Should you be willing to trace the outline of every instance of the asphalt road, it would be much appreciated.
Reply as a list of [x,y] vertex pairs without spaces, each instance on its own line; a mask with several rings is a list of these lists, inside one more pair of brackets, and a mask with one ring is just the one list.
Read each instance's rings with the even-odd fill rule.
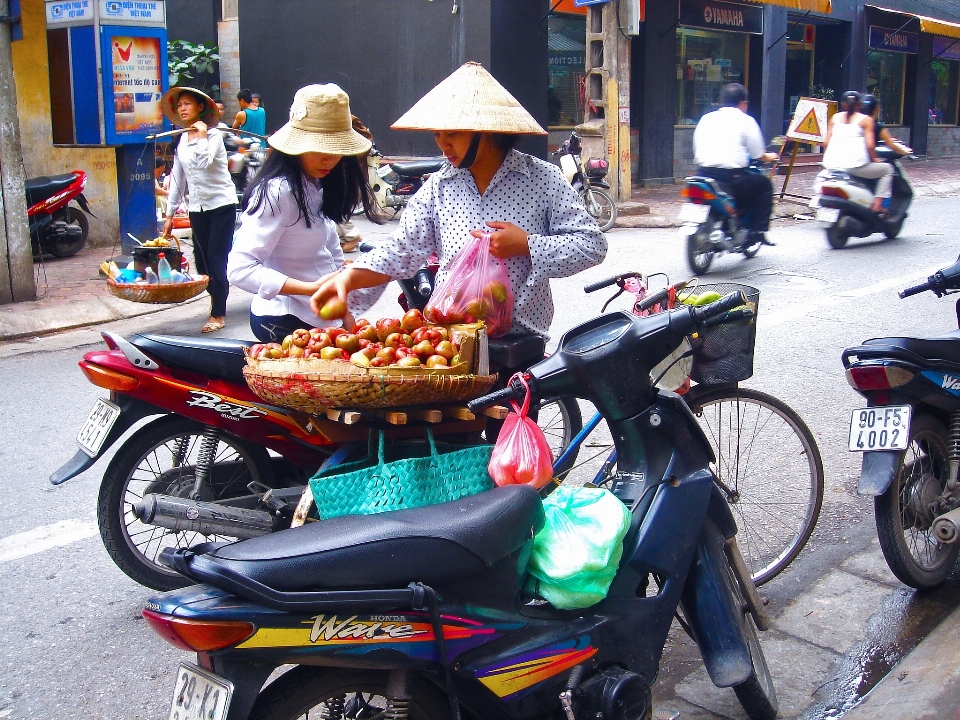
[[[108,558],[96,531],[95,504],[99,481],[109,458],[67,484],[54,489],[45,478],[75,452],[74,435],[101,391],[86,382],[75,364],[99,337],[89,328],[29,342],[0,344],[0,386],[4,387],[0,432],[7,440],[0,448],[0,644],[0,718],[113,718],[159,720],[167,717],[176,663],[187,656],[159,639],[139,616],[150,592],[125,577]],[[952,229],[960,218],[960,197],[918,201],[899,240],[858,240],[842,251],[831,251],[819,226],[809,221],[784,221],[770,234],[778,246],[763,248],[755,259],[721,258],[704,282],[743,282],[761,289],[755,376],[745,384],[772,393],[794,406],[817,436],[826,471],[826,495],[820,524],[808,548],[788,571],[763,589],[772,612],[781,618],[780,630],[786,638],[793,599],[817,592],[824,578],[852,556],[871,551],[874,535],[871,504],[855,495],[860,459],[845,450],[850,409],[862,403],[845,382],[839,359],[841,349],[869,337],[900,334],[936,334],[956,328],[954,303],[927,295],[900,301],[896,291],[953,262],[960,250]],[[673,281],[688,276],[682,245],[674,230],[615,230],[609,234],[610,250],[605,264],[577,277],[555,281],[554,341],[567,329],[598,313],[604,298],[582,294],[583,284],[627,269],[667,273]],[[825,673],[835,672],[871,630],[866,621],[891,594],[906,598],[912,610],[901,617],[914,629],[896,634],[902,648],[957,602],[952,594],[940,595],[925,605],[893,582],[880,580],[881,596],[867,593],[850,644],[812,652]],[[683,641],[673,637],[664,654],[664,668],[656,692],[663,704],[683,711],[682,718],[738,717],[696,689],[697,658]],[[172,333],[199,326],[200,311],[188,307],[114,324],[121,334],[145,329]],[[815,718],[844,700],[813,686],[792,695],[788,717],[808,713]],[[234,293],[229,314],[231,336],[247,337],[245,299]],[[391,290],[369,315],[396,312]]]

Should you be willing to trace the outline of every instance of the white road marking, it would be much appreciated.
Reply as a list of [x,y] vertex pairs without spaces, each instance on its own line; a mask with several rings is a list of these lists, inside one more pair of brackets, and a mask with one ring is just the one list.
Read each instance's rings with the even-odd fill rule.
[[93,536],[99,533],[95,522],[73,519],[60,521],[56,523],[0,538],[0,563],[16,560],[51,549],[67,545]]
[[821,308],[831,306],[848,299],[858,299],[883,292],[895,288],[899,290],[915,284],[920,280],[925,280],[941,267],[935,266],[927,269],[898,277],[884,280],[870,285],[855,289],[843,290],[837,293],[795,303],[785,308],[765,315],[761,312],[756,320],[759,328],[775,327],[801,318]]

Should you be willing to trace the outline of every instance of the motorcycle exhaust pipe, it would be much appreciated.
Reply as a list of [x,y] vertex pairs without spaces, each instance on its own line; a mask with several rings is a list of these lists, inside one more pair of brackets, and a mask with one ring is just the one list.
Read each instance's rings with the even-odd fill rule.
[[192,531],[207,535],[220,535],[242,539],[247,539],[271,533],[274,529],[274,517],[268,512],[252,510],[164,495],[148,494],[132,506],[133,512],[143,523],[167,528],[176,531]]
[[960,507],[945,513],[934,520],[932,527],[932,531],[939,541],[944,544],[951,544],[957,541],[960,536]]

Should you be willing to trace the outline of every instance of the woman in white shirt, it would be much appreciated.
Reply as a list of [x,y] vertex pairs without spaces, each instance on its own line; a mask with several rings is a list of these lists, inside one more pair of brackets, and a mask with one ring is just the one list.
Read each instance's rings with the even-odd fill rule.
[[[351,157],[369,152],[372,143],[353,129],[348,97],[336,84],[306,86],[297,91],[290,112],[290,121],[268,139],[273,150],[242,199],[243,215],[228,262],[229,282],[255,295],[250,310],[251,330],[262,342],[279,342],[295,329],[340,324],[323,320],[310,309],[310,296],[318,289],[320,278],[340,268],[344,260],[335,225],[348,220],[357,206],[362,204],[368,217],[378,223],[373,195],[360,164]],[[344,322],[353,325],[348,317]]]
[[875,150],[876,145],[875,122],[871,116],[859,112],[861,95],[855,91],[847,91],[841,96],[840,105],[843,109],[830,119],[825,144],[826,145],[822,163],[824,168],[844,170],[861,178],[878,180],[872,209],[875,213],[884,209],[884,200],[891,198],[893,169],[890,164],[877,161]]
[[187,196],[197,272],[209,276],[208,291],[211,298],[210,318],[200,330],[205,333],[218,331],[225,326],[226,303],[229,290],[226,273],[227,256],[231,246],[236,214],[236,191],[227,167],[227,157],[221,133],[216,127],[220,119],[219,112],[212,98],[193,88],[173,87],[161,98],[161,108],[171,122],[190,131],[174,137],[174,159],[163,235],[171,234],[174,214],[183,197]]

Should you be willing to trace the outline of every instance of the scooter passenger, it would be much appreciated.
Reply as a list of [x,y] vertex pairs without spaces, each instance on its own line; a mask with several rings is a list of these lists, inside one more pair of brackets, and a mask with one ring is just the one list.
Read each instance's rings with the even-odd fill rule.
[[862,95],[860,107],[860,112],[871,117],[874,121],[874,128],[875,138],[900,155],[908,155],[913,152],[911,148],[905,145],[891,135],[889,131],[879,119],[880,103],[878,98],[871,94]]
[[843,170],[858,177],[878,180],[871,209],[875,212],[883,213],[892,193],[892,179],[893,169],[890,164],[878,161],[875,151],[876,143],[875,122],[871,116],[860,112],[861,94],[855,91],[847,91],[841,96],[840,105],[843,109],[830,119],[822,164],[825,169]]
[[391,279],[411,278],[434,252],[439,258],[438,285],[446,278],[453,258],[466,243],[485,232],[491,232],[491,253],[505,262],[515,296],[511,334],[533,333],[546,337],[555,313],[549,279],[569,276],[600,263],[606,255],[607,240],[557,166],[513,149],[521,134],[546,135],[540,124],[479,64],[471,62],[465,64],[429,92],[393,125],[393,129],[430,130],[447,161],[408,202],[396,233],[349,266],[324,278],[310,303],[315,313],[334,296],[347,303],[349,294],[361,288],[382,286]]

